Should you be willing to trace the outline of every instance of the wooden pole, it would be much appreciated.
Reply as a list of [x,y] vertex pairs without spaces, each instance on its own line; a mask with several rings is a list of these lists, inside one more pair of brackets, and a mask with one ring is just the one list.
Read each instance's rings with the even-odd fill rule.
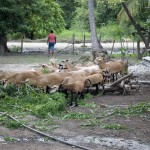
[[85,35],[84,33],[83,45],[83,51],[85,51]]
[[23,42],[24,34],[22,34],[21,39],[21,54],[23,51]]
[[73,50],[72,51],[74,55],[74,48],[75,38],[75,34],[73,34],[72,38]]

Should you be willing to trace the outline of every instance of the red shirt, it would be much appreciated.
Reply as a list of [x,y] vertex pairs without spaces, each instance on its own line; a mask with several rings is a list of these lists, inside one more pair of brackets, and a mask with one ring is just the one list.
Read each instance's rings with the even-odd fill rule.
[[54,33],[50,33],[48,36],[49,41],[47,42],[56,42],[56,35]]

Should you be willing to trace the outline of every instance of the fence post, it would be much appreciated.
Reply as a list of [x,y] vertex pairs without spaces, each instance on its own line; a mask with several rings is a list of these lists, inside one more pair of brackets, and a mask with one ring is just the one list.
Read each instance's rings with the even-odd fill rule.
[[84,35],[83,46],[83,51],[85,51],[85,33]]
[[22,34],[21,37],[21,54],[23,51],[23,44],[24,34]]
[[72,53],[73,52],[74,55],[74,48],[75,38],[75,34],[73,34],[72,39],[73,49]]

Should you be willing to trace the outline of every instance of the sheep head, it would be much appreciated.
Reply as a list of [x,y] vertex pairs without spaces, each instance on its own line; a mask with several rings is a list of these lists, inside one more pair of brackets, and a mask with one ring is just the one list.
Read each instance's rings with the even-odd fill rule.
[[92,84],[90,79],[85,79],[84,86],[86,87],[90,87]]

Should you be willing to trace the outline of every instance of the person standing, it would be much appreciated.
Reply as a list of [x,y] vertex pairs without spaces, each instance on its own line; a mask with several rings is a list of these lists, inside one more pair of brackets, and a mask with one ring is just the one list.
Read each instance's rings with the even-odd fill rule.
[[53,30],[51,30],[49,35],[48,36],[47,40],[48,48],[48,57],[50,54],[54,55],[54,47],[56,43],[56,36],[53,32]]

